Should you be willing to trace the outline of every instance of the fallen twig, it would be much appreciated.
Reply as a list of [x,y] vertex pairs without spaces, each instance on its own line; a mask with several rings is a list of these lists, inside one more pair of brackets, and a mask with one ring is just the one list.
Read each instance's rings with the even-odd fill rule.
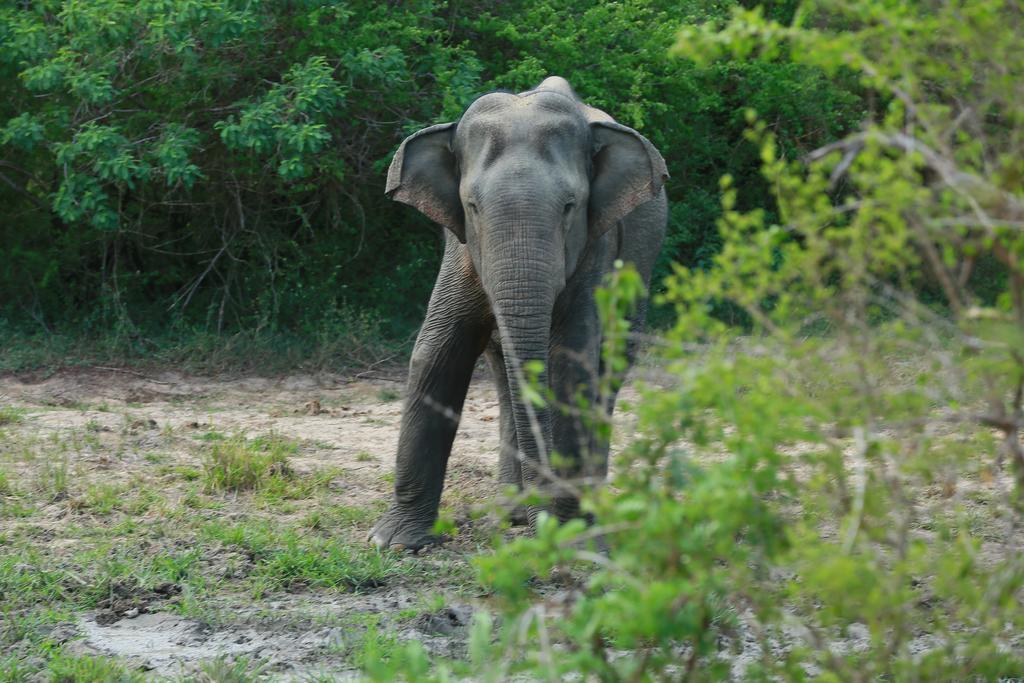
[[111,372],[115,372],[132,375],[153,383],[163,385],[170,385],[174,383],[155,379],[136,371],[128,369],[105,366],[92,365],[94,366],[88,366],[93,369]]

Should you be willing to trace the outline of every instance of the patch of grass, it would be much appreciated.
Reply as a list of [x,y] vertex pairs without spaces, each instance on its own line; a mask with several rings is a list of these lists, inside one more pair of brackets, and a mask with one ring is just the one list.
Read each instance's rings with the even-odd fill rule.
[[375,623],[369,623],[358,642],[351,652],[349,659],[352,664],[361,670],[373,673],[380,669],[382,665],[391,660],[400,648],[400,642],[393,631],[386,629],[379,629]]
[[[378,314],[348,307],[321,315],[300,329],[274,332],[249,329],[211,333],[162,315],[145,326],[147,343],[138,345],[127,341],[122,332],[109,329],[96,335],[72,323],[71,334],[37,333],[33,324],[32,331],[5,325],[6,319],[0,319],[0,371],[18,371],[43,368],[50,369],[80,365],[121,365],[171,367],[187,372],[209,375],[228,373],[258,373],[273,376],[300,368],[342,371],[381,365],[381,359],[394,358],[395,366],[403,364],[404,355],[410,351],[420,313],[413,313],[414,319],[386,322]],[[431,275],[424,293],[428,292]]]
[[126,499],[121,499],[120,508],[127,514],[133,516],[143,515],[155,506],[165,502],[163,497],[155,491],[147,487],[143,483],[136,482],[130,488],[133,495]]
[[[41,607],[41,608],[13,611],[4,614],[4,618],[0,623],[0,651],[26,652],[28,645],[40,650],[53,649],[58,645],[52,638],[54,628],[60,624],[74,620],[74,613],[58,608]],[[0,681],[11,680],[0,673]],[[7,649],[13,645],[20,645],[20,647]],[[4,671],[3,664],[0,664],[0,672]]]
[[18,408],[14,406],[0,406],[0,426],[13,425],[23,421],[25,413],[24,409]]
[[313,530],[330,531],[336,531],[343,528],[365,523],[373,519],[382,512],[383,505],[364,507],[337,505],[319,507],[306,514],[300,521],[301,526]]
[[49,502],[55,502],[67,498],[69,489],[68,470],[68,461],[66,456],[62,455],[58,457],[46,459],[39,471],[37,486],[38,490],[46,496]]
[[79,569],[73,597],[75,606],[85,609],[94,608],[100,601],[113,595],[133,595],[139,591],[145,591],[166,583],[181,584],[194,579],[201,580],[194,572],[202,555],[201,550],[195,548],[183,551],[163,551],[152,553],[147,546],[126,547],[125,538],[99,544],[74,556],[74,563]]
[[417,604],[397,611],[394,616],[397,621],[402,622],[412,619],[426,613],[438,612],[444,608],[448,602],[447,596],[441,593],[437,593],[419,597]]
[[27,663],[20,657],[14,654],[0,657],[0,681],[8,682],[23,681],[30,680],[32,676],[38,672],[38,668],[29,663]]
[[[105,528],[106,537],[113,538],[129,536],[136,533],[140,530],[140,524],[130,516],[125,516],[117,523]],[[155,525],[150,525],[150,528],[154,528]],[[160,533],[164,533],[161,529]]]
[[47,667],[50,680],[62,683],[90,683],[94,682],[125,683],[141,683],[147,679],[141,672],[130,671],[115,659],[99,656],[79,656],[71,655],[58,651],[50,660]]
[[11,482],[9,473],[4,469],[0,469],[0,496],[14,496],[18,494],[14,486]]
[[231,659],[223,655],[201,665],[199,677],[184,680],[200,681],[204,683],[248,683],[263,680],[266,667],[265,663],[255,662],[245,657]]
[[8,518],[10,519],[31,517],[37,509],[19,497],[5,497],[0,499],[0,518]]
[[158,578],[177,583],[190,578],[194,566],[201,556],[201,552],[195,549],[180,553],[162,553],[155,556],[150,560],[150,567],[153,574]]
[[60,624],[69,622],[74,618],[71,613],[63,610],[44,607],[36,607],[20,610],[4,611],[0,624],[0,652],[7,655],[0,654],[0,681],[10,681],[51,680],[40,676],[41,669],[45,667],[50,653],[57,649],[58,645],[52,638],[54,628]]
[[355,459],[357,462],[361,462],[376,461],[378,458],[367,451],[363,450],[356,453]]
[[286,458],[297,451],[297,445],[274,435],[248,440],[241,436],[236,436],[220,442],[214,442],[204,460],[203,480],[207,491],[242,491],[263,489],[273,478],[284,478],[292,475]]
[[0,558],[0,602],[4,607],[4,612],[21,608],[33,608],[65,599],[67,595],[65,584],[68,578],[66,573],[52,568],[52,564],[36,550],[30,547],[12,548],[9,556]]
[[216,602],[210,599],[214,594],[214,590],[221,586],[220,582],[213,582],[209,584],[203,584],[194,579],[183,586],[182,592],[174,602],[168,606],[168,610],[188,619],[198,622],[211,629],[221,627],[234,622],[234,616],[229,607],[225,607],[220,601]]
[[115,484],[100,483],[89,486],[83,496],[75,501],[78,507],[89,510],[96,514],[105,515],[111,513],[120,506],[125,496],[125,487]]
[[182,505],[186,508],[193,510],[222,509],[224,506],[223,502],[208,497],[203,495],[197,486],[192,486],[186,491],[181,500]]
[[336,468],[327,468],[327,469],[307,475],[300,476],[288,473],[290,476],[281,476],[269,477],[259,492],[260,497],[272,504],[279,505],[284,501],[306,499],[311,497],[317,493],[327,489],[331,481],[339,475],[340,470]]
[[255,559],[265,556],[275,540],[275,535],[271,527],[265,523],[229,524],[219,521],[213,521],[203,526],[200,532],[200,539],[217,541],[225,545],[238,547],[250,554]]
[[251,577],[257,598],[277,590],[289,590],[299,587],[356,590],[378,586],[409,569],[395,553],[382,552],[365,544],[349,545],[335,539],[309,535],[308,531],[275,528],[267,523],[228,525],[218,522],[211,522],[203,527],[200,533],[202,538],[242,549],[250,556],[255,565]]
[[160,468],[159,472],[162,474],[168,474],[182,479],[186,481],[195,481],[201,478],[204,473],[199,469],[185,465],[174,465]]
[[355,546],[340,543],[334,539],[306,538],[290,535],[281,544],[271,550],[253,571],[257,596],[274,589],[293,589],[299,586],[318,588],[353,590],[377,587],[401,572],[401,564],[396,555],[363,545]]
[[327,517],[322,509],[318,508],[304,515],[300,521],[299,526],[313,530],[322,530],[326,528],[329,523]]
[[401,398],[401,393],[396,389],[389,387],[383,387],[377,393],[377,398],[382,402],[391,402]]
[[201,441],[212,442],[224,441],[228,439],[228,436],[218,431],[210,430],[196,437]]
[[249,443],[254,447],[266,450],[278,450],[288,455],[294,455],[298,453],[299,445],[297,441],[285,437],[275,432],[271,432],[266,434],[252,438]]

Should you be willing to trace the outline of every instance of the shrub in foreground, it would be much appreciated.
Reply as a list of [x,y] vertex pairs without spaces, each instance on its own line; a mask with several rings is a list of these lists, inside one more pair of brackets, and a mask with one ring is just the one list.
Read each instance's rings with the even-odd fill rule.
[[[597,525],[540,523],[536,536],[505,543],[477,563],[503,614],[500,629],[482,614],[474,627],[469,664],[431,661],[414,643],[395,669],[411,679],[468,671],[484,680],[503,680],[517,673],[547,681],[578,675],[587,680],[992,680],[1024,673],[1024,557],[1020,552],[1024,486],[1024,238],[1023,97],[1024,54],[1016,47],[1024,18],[1011,4],[996,1],[819,3],[798,10],[791,25],[780,25],[757,10],[738,10],[723,27],[687,27],[679,37],[678,52],[693,59],[742,58],[790,62],[857,76],[878,98],[877,109],[859,131],[798,159],[786,157],[767,123],[749,111],[749,138],[760,146],[764,171],[781,212],[776,223],[763,211],[739,211],[732,179],[723,178],[722,251],[706,271],[676,268],[663,299],[679,313],[676,327],[651,347],[659,382],[641,388],[633,407],[637,427],[624,443],[609,486],[586,499]],[[617,330],[636,276],[623,270],[603,296],[606,329]],[[728,325],[715,315],[726,304],[741,312],[741,325]]]

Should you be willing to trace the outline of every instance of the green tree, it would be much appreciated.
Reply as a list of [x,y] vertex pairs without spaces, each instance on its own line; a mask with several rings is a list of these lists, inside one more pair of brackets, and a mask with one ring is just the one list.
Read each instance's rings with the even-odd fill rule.
[[786,63],[727,61],[703,66],[667,57],[681,13],[694,21],[724,17],[731,2],[625,2],[402,3],[240,2],[233,0],[171,0],[8,3],[0,4],[0,81],[9,95],[0,104],[0,202],[11,219],[0,225],[0,302],[9,332],[40,331],[43,337],[114,337],[115,352],[148,353],[166,343],[167,336],[200,333],[292,336],[307,345],[346,332],[360,316],[384,320],[383,333],[403,336],[417,323],[438,262],[438,237],[427,221],[388,201],[382,194],[385,166],[403,136],[431,122],[455,119],[473,97],[494,88],[527,89],[549,74],[566,75],[585,98],[653,138],[671,166],[671,224],[660,275],[668,274],[670,261],[707,266],[720,243],[713,224],[719,213],[717,177],[729,172],[746,191],[743,203],[769,206],[772,200],[759,174],[756,147],[742,140],[743,108],[752,104],[772,120],[783,144],[803,152],[847,130],[862,114],[856,84],[832,83],[817,69]]

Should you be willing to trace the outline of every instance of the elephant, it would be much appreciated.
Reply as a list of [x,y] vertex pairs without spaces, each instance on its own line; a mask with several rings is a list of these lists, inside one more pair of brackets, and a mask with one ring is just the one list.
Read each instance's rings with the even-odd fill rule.
[[[525,491],[541,491],[547,502],[526,507],[526,517],[532,525],[544,510],[563,520],[579,515],[578,488],[564,484],[580,477],[599,482],[606,476],[609,444],[571,412],[554,408],[583,399],[597,406],[602,340],[595,290],[617,262],[632,262],[648,287],[667,224],[666,163],[646,137],[583,102],[564,78],[552,76],[532,90],[519,93],[491,92],[475,99],[457,122],[428,126],[402,141],[387,174],[386,195],[413,207],[446,229],[442,264],[410,359],[407,390],[398,440],[393,502],[368,535],[377,546],[415,550],[440,541],[432,532],[437,516],[446,468],[467,391],[478,357],[485,355],[497,385],[500,430],[499,481]],[[523,367],[529,361],[533,379],[556,400],[545,402],[525,400]],[[642,300],[630,320],[634,329],[643,323],[647,301]],[[626,359],[631,363],[637,348],[629,342]],[[610,418],[615,395],[602,405]]]

